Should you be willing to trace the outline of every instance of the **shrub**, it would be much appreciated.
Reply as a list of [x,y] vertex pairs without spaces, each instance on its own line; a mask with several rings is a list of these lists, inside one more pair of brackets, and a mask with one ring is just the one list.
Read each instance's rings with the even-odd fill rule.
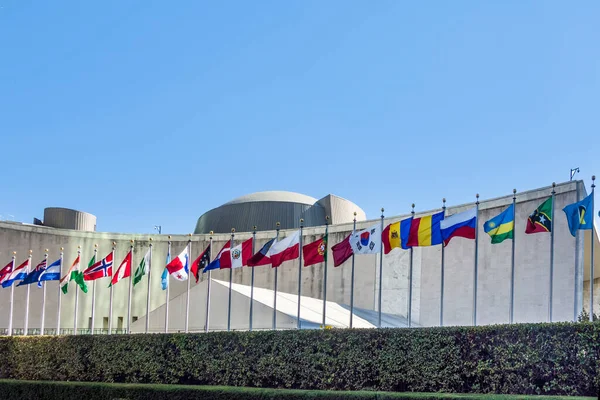
[[558,323],[471,327],[400,329],[363,329],[244,332],[218,332],[206,334],[176,334],[19,337],[0,337],[0,378],[29,380],[137,383],[156,383],[302,389],[364,390],[430,392],[526,394],[596,395],[599,387],[600,323]]
[[[13,399],[60,400],[103,400],[108,399],[133,400],[137,399],[150,400],[189,400],[201,398],[205,400],[262,400],[273,399],[296,400],[345,400],[349,399],[358,400],[439,400],[443,399],[464,400],[522,400],[525,396],[497,395],[454,395],[438,393],[394,393],[361,391],[355,392],[325,391],[311,391],[223,387],[135,384],[88,383],[76,382],[45,382],[0,380],[0,398]],[[531,400],[560,400],[561,397],[536,396]],[[569,396],[569,400],[578,399]]]

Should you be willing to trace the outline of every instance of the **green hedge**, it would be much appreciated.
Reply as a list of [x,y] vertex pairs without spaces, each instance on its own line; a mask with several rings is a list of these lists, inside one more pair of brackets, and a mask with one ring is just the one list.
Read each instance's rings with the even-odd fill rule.
[[450,399],[457,400],[519,400],[523,399],[540,400],[558,400],[562,399],[575,400],[588,400],[593,398],[585,397],[522,396],[508,395],[490,395],[423,393],[394,393],[361,391],[351,392],[329,391],[307,391],[288,389],[267,389],[224,387],[141,384],[125,384],[66,382],[44,382],[0,380],[0,398],[13,399],[60,400],[79,400],[83,398],[87,400],[122,399],[165,400],[194,400],[200,398],[204,400],[262,400],[273,399],[296,400],[335,400],[339,399],[366,400],[434,400]]
[[476,327],[400,329],[270,331],[256,332],[224,332],[205,334],[172,334],[92,336],[26,337],[0,337],[0,378],[31,380],[187,384],[301,389],[370,390],[402,392],[435,392],[523,394],[597,395],[600,384],[600,324],[594,323],[532,324]]

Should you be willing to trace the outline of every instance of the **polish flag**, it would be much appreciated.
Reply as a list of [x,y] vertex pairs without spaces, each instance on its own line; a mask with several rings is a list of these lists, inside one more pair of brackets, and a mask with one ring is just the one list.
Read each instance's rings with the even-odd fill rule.
[[277,267],[285,261],[291,260],[295,259],[299,257],[299,245],[300,231],[296,231],[295,233],[281,240],[276,241],[269,250],[268,255],[271,261],[273,267]]
[[186,245],[183,251],[175,258],[167,264],[166,268],[171,276],[175,279],[179,281],[184,281],[188,279],[188,263],[189,257],[188,250],[188,246]]

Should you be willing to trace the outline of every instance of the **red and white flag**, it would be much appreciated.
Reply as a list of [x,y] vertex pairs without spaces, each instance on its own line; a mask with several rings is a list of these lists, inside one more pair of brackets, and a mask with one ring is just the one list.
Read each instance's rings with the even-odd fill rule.
[[247,265],[248,261],[252,256],[252,238],[247,240],[230,249],[229,253],[230,255],[229,259],[230,263],[227,266],[226,258],[221,260],[221,268],[240,268]]
[[131,276],[132,260],[132,251],[130,250],[127,254],[118,268],[116,272],[112,277],[111,285],[114,285],[122,279],[126,278]]
[[270,259],[273,267],[277,267],[285,261],[291,260],[295,259],[299,257],[299,245],[300,231],[296,231],[296,232],[289,236],[280,240],[276,241],[270,248],[268,252],[268,256]]
[[179,281],[184,281],[188,279],[189,263],[188,264],[189,257],[188,250],[188,246],[186,245],[183,251],[175,258],[167,264],[166,268],[170,275],[175,279]]

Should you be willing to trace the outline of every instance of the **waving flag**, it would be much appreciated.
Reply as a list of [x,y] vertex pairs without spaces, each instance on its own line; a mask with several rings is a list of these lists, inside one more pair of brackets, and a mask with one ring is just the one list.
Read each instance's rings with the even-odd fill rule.
[[34,283],[38,283],[39,287],[41,287],[41,283],[40,285],[38,281],[42,273],[46,268],[47,264],[47,259],[43,259],[27,276],[16,286],[21,286],[30,284]]
[[91,281],[105,277],[112,276],[113,252],[110,252],[105,258],[95,263],[83,271],[83,276],[85,281]]
[[384,248],[384,253],[387,254],[394,248],[410,249],[411,248],[407,245],[412,221],[412,217],[401,221],[390,224],[383,229],[382,236],[382,240]]
[[353,255],[352,247],[351,247],[349,239],[350,239],[351,235],[349,235],[341,242],[331,247],[334,260],[334,267],[338,267],[342,264]]
[[250,266],[259,266],[271,264],[271,260],[267,255],[269,250],[275,241],[277,239],[273,238],[266,243],[260,250],[249,259],[247,265]]
[[552,228],[553,214],[553,204],[552,197],[549,197],[535,210],[529,215],[528,219],[525,233],[527,234],[540,233],[551,232]]
[[118,268],[116,272],[112,277],[109,287],[119,282],[120,280],[131,276],[132,258],[132,249],[127,254]]
[[284,261],[292,260],[299,257],[299,239],[300,231],[296,231],[291,235],[275,242],[271,247],[268,252],[268,256],[271,260],[272,267],[277,267],[281,265]]
[[0,270],[0,283],[4,281],[4,280],[12,270],[14,262],[14,260],[11,260],[5,267]]
[[179,281],[184,281],[188,279],[189,264],[188,263],[189,257],[188,250],[188,246],[186,245],[183,251],[175,258],[167,264],[166,269],[171,276],[175,279]]
[[29,268],[29,258],[16,268],[9,274],[5,278],[5,279],[2,283],[3,288],[9,287],[16,281],[21,281],[27,276]]
[[354,254],[374,254],[379,252],[381,248],[382,239],[382,233],[380,224],[376,224],[366,229],[354,232],[350,235],[349,242]]
[[200,274],[210,263],[210,259],[211,245],[209,245],[199,256],[192,264],[190,270],[195,278],[197,284]]
[[38,287],[42,287],[42,282],[47,281],[59,280],[61,271],[62,264],[62,260],[60,258],[54,262],[43,271],[40,275],[38,279]]
[[438,245],[442,243],[442,236],[440,227],[440,223],[444,218],[444,212],[440,212],[435,214],[412,219],[408,242],[407,245],[413,247]]
[[235,269],[236,268],[240,268],[247,265],[248,261],[252,256],[252,245],[254,239],[250,238],[234,247],[230,251],[230,263],[229,268]]
[[[168,287],[168,271],[165,267],[161,276],[161,282],[162,290],[166,290]],[[169,244],[168,250],[166,258],[166,265],[170,264],[171,259],[170,248],[171,245]]]
[[566,206],[563,209],[566,215],[568,222],[570,233],[575,237],[578,230],[591,230],[593,226],[593,194],[587,195],[587,197],[580,201]]
[[327,257],[327,234],[325,236],[311,243],[307,244],[303,246],[303,250],[304,266],[308,266],[324,262]]
[[508,208],[498,215],[489,220],[484,223],[484,230],[491,238],[491,243],[496,244],[500,243],[506,239],[514,239],[514,206],[512,203]]
[[74,261],[72,265],[64,276],[60,280],[61,289],[64,294],[68,294],[68,285],[70,281],[74,281],[80,288],[86,294],[88,291],[87,285],[84,280],[83,273],[79,270],[80,260],[80,254]]
[[148,274],[149,272],[150,264],[151,250],[149,249],[137,268],[134,274],[134,279],[133,284],[134,286],[141,281],[141,280],[143,276]]
[[231,242],[227,241],[223,247],[217,255],[213,261],[204,268],[203,273],[208,271],[217,269],[221,269],[221,260],[229,259],[229,251]]
[[477,211],[475,207],[470,209],[444,218],[440,223],[440,227],[444,246],[447,246],[451,239],[455,237],[461,237],[469,239],[475,239],[475,233],[477,226]]

